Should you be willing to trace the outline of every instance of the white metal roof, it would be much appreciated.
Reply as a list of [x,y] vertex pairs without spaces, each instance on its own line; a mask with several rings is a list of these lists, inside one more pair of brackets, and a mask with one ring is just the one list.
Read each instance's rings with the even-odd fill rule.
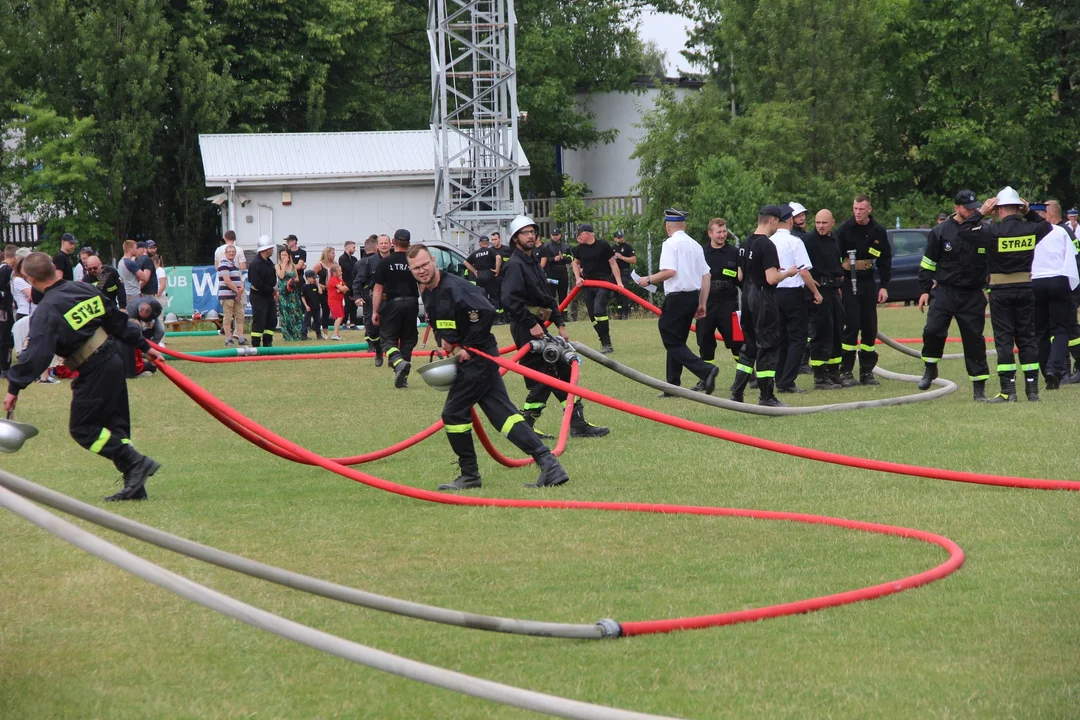
[[[329,183],[434,179],[434,141],[430,130],[413,131],[255,134],[200,134],[199,143],[207,186],[223,186],[234,180],[237,185],[316,182]],[[525,154],[518,146],[522,164],[527,166]]]

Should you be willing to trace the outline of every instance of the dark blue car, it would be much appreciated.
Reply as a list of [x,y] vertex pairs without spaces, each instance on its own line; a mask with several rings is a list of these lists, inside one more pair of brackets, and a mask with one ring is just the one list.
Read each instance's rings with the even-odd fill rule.
[[[908,301],[917,301],[922,291],[917,281],[921,260],[925,252],[930,228],[908,229],[887,229],[888,235],[893,254],[892,267],[892,276],[888,290],[888,302]],[[875,270],[875,280],[881,281]]]

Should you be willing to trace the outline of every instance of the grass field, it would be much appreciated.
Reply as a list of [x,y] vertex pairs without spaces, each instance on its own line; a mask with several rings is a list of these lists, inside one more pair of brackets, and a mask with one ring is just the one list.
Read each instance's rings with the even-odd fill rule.
[[[267,610],[383,650],[513,685],[626,709],[696,718],[792,717],[1080,718],[1080,496],[1075,493],[1004,489],[869,472],[807,461],[710,439],[589,405],[588,418],[613,428],[607,439],[571,441],[563,460],[573,480],[543,497],[690,504],[804,512],[911,527],[945,535],[963,547],[968,561],[956,574],[920,589],[821,612],[710,630],[598,642],[517,637],[446,627],[342,605],[209,567],[101,530],[109,539],[179,573]],[[159,375],[130,383],[136,446],[164,463],[148,487],[151,501],[107,508],[193,540],[335,582],[416,601],[489,614],[566,622],[653,619],[749,608],[866,586],[920,572],[945,560],[944,551],[921,542],[782,522],[609,513],[458,508],[427,504],[376,491],[319,469],[291,464],[250,446],[217,423]],[[0,718],[525,717],[525,713],[378,673],[287,642],[188,603],[66,545],[12,515],[1,514],[0,530]],[[581,384],[629,401],[739,432],[835,452],[952,469],[1059,479],[1080,479],[1077,446],[1080,387],[1043,394],[1044,402],[975,406],[961,360],[942,363],[942,374],[960,383],[958,393],[928,404],[789,418],[752,417],[670,399],[587,362]],[[337,457],[382,448],[437,420],[444,396],[414,378],[408,391],[394,391],[390,372],[356,360],[175,366],[245,414],[318,453]],[[67,385],[30,387],[20,400],[18,417],[44,431],[17,455],[0,455],[0,467],[92,503],[115,490],[113,468],[75,445],[66,434]],[[456,476],[451,453],[441,433],[413,449],[363,468],[385,479],[429,489]],[[664,356],[652,318],[612,323],[617,360],[662,378]],[[507,470],[482,456],[486,497],[535,497],[533,469]],[[797,396],[802,404],[909,394],[913,384],[883,381],[881,386]],[[921,335],[922,316],[912,308],[881,310],[881,329],[897,338]],[[882,348],[881,366],[917,375],[920,363]],[[169,344],[179,350],[219,347],[217,338],[180,338]],[[573,323],[571,337],[599,346],[588,324]],[[519,378],[507,382],[517,403],[525,395]],[[724,357],[722,377],[729,384],[734,365]],[[555,412],[541,423],[554,430]]]

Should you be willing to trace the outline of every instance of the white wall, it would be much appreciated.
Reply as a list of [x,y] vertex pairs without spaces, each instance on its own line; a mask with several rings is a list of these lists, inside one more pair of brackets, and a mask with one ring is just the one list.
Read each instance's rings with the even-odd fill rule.
[[[653,110],[660,91],[650,87],[640,94],[615,92],[578,95],[577,102],[595,113],[596,126],[602,130],[614,128],[619,131],[616,138],[611,144],[601,144],[586,150],[563,150],[563,172],[588,186],[590,194],[596,196],[621,196],[639,193],[636,186],[640,178],[638,161],[631,156],[644,132],[638,125],[643,114]],[[676,87],[675,92],[678,99],[695,90]]]
[[[361,247],[370,233],[385,233],[391,235],[398,227],[410,230],[414,243],[433,238],[433,217],[434,187],[431,183],[411,186],[309,187],[300,186],[258,190],[237,186],[237,194],[248,197],[249,203],[242,207],[238,202],[235,209],[237,242],[243,249],[255,251],[260,234],[269,234],[275,243],[282,244],[285,236],[293,233],[299,240],[299,245],[315,256],[329,244],[340,254],[346,241],[352,239]],[[282,205],[282,191],[292,192],[292,205]],[[228,208],[224,207],[223,212],[227,216]]]

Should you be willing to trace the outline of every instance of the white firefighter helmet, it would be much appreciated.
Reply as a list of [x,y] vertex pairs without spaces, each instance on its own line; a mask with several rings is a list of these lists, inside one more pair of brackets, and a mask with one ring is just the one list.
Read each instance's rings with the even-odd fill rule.
[[997,206],[1021,206],[1024,204],[1017,191],[1010,186],[1007,186],[997,194]]
[[523,228],[531,226],[535,228],[538,234],[540,231],[539,225],[530,218],[524,215],[519,215],[513,219],[508,228],[508,233],[510,241],[513,241],[514,236]]

